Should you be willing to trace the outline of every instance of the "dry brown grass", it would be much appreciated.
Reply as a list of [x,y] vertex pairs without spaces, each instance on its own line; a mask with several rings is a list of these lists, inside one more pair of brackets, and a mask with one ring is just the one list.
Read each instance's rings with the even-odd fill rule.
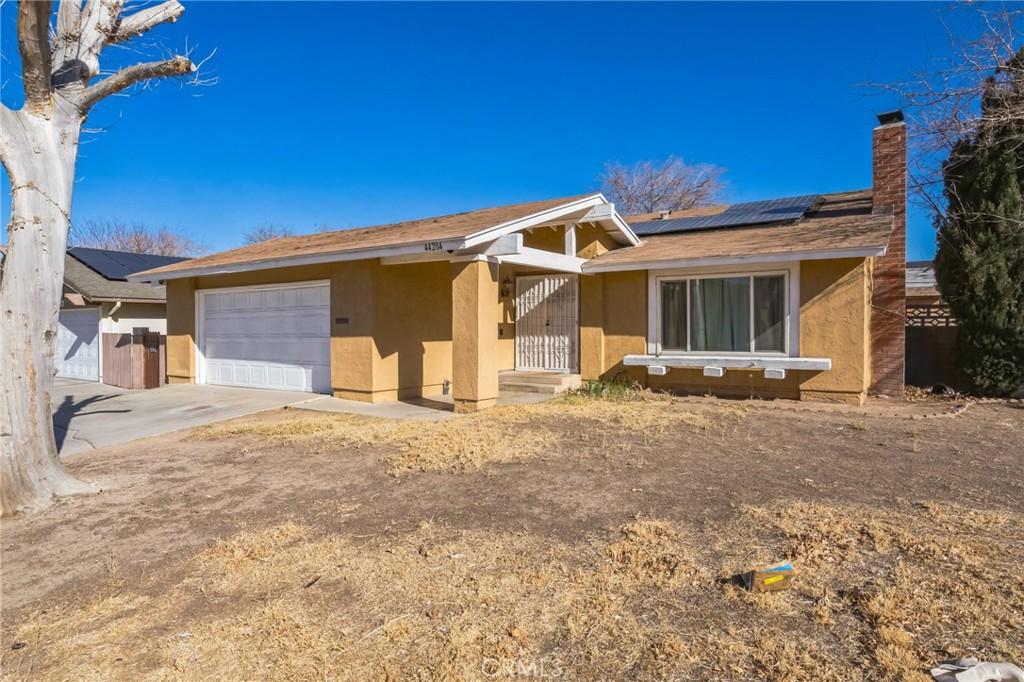
[[[344,679],[481,679],[485,670],[504,680],[525,669],[573,679],[842,680],[924,680],[924,670],[939,659],[968,654],[995,660],[1024,661],[1024,529],[1020,515],[931,504],[886,510],[795,502],[740,510],[728,525],[700,530],[662,519],[640,518],[598,536],[567,542],[527,533],[456,530],[426,522],[412,531],[363,540],[339,534],[321,535],[296,524],[254,529],[217,542],[168,572],[175,578],[130,587],[115,576],[104,591],[32,614],[13,634],[26,648],[3,653],[4,672],[13,679]],[[798,570],[792,591],[753,596],[719,580],[756,562],[790,556]]]
[[354,415],[293,411],[205,426],[194,430],[194,437],[202,440],[249,439],[272,444],[311,444],[320,449],[337,449],[378,447],[385,450],[384,458],[392,475],[438,470],[464,471],[476,469],[485,464],[526,460],[549,453],[573,449],[580,441],[611,430],[617,440],[630,439],[647,444],[675,431],[679,426],[704,430],[712,429],[717,419],[735,417],[734,411],[719,417],[698,413],[673,402],[668,397],[651,394],[646,400],[616,401],[573,396],[535,405],[499,407],[486,412],[435,422],[384,419]]

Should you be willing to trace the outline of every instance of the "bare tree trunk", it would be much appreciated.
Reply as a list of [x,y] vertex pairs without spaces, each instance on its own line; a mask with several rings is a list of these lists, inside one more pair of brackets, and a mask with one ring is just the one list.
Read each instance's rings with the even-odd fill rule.
[[54,359],[59,306],[62,294],[65,252],[81,117],[77,109],[59,100],[48,118],[23,111],[5,111],[0,127],[12,192],[12,204],[8,248],[0,290],[0,395],[4,396],[0,417],[0,513],[7,515],[20,511],[37,510],[50,505],[54,495],[65,495],[94,489],[68,475],[60,461],[53,432],[50,394],[55,367]]
[[15,112],[0,103],[0,158],[11,183],[12,209],[0,288],[0,515],[49,507],[54,497],[93,490],[93,486],[78,481],[68,474],[59,460],[52,424],[50,392],[55,372],[55,350],[77,151],[81,127],[91,107],[102,99],[148,80],[193,73],[197,67],[185,56],[127,66],[98,81],[100,52],[105,45],[127,41],[162,23],[175,21],[185,10],[177,0],[169,0],[122,17],[123,0],[61,0],[56,15],[56,31],[51,35],[52,0],[23,0],[18,4],[17,27],[25,102],[23,108]]

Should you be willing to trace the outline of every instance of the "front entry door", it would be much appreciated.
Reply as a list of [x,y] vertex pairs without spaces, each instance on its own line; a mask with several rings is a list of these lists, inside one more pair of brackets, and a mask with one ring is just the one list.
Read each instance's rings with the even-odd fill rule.
[[516,369],[553,370],[576,372],[578,365],[578,279],[576,275],[560,274],[556,275],[522,276],[517,278],[516,317]]

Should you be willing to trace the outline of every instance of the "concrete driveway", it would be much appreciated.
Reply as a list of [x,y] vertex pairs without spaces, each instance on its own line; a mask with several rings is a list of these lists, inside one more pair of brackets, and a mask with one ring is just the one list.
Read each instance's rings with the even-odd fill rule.
[[52,395],[55,434],[59,450],[64,455],[179,430],[308,401],[320,397],[306,393],[200,385],[171,385],[149,390],[126,390],[94,382],[57,378]]

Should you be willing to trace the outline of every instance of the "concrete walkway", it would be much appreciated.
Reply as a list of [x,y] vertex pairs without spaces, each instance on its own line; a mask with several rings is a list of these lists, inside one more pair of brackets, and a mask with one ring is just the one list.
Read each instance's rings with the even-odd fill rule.
[[202,425],[307,401],[312,397],[307,393],[200,385],[171,385],[149,390],[126,390],[94,382],[57,378],[51,396],[54,412],[54,426],[58,449],[65,455]]
[[[127,390],[95,382],[57,378],[52,395],[54,428],[59,452],[66,455],[284,407],[385,418],[436,421],[455,417],[451,396],[439,396],[406,401],[372,404],[298,392],[187,384],[170,385],[148,390]],[[528,404],[550,399],[551,395],[532,393],[503,393],[497,404]]]
[[[294,408],[314,411],[353,414],[392,419],[416,419],[430,421],[436,421],[456,417],[452,396],[439,395],[394,402],[378,403],[374,404],[325,396],[318,397],[292,406]],[[532,404],[551,399],[554,395],[528,392],[502,392],[498,399],[497,405]]]

